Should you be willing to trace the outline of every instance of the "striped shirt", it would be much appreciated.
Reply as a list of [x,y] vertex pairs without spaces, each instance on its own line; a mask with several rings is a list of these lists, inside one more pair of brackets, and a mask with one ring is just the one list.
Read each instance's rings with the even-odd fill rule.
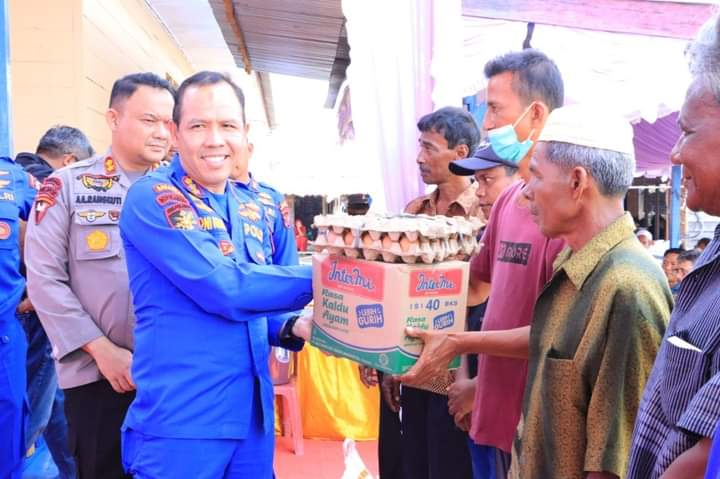
[[720,416],[720,226],[716,229],[713,241],[709,244],[697,262],[694,270],[683,280],[669,326],[645,391],[634,429],[628,477],[638,479],[654,479],[660,476],[677,457],[695,444],[701,437],[712,437]]

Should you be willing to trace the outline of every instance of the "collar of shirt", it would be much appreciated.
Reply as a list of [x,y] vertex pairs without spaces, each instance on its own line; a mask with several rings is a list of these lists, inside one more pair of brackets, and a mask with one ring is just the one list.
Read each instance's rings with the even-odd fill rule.
[[[463,211],[465,216],[469,216],[471,213],[473,205],[477,200],[476,196],[477,182],[472,182],[459,196],[448,205],[448,212],[452,207],[452,205],[457,204]],[[439,195],[439,190],[437,187],[434,191],[416,200],[421,202],[422,206],[418,212],[423,213],[429,210],[437,214],[442,214],[437,211],[437,202]]]
[[720,256],[720,225],[718,225],[715,230],[714,235],[712,241],[708,244],[703,252],[696,262],[692,272],[704,266],[717,260]]
[[634,234],[634,223],[630,214],[626,212],[612,223],[604,230],[598,234],[574,255],[570,247],[566,247],[558,256],[553,266],[556,271],[563,269],[577,290],[581,289],[585,281],[608,251],[615,247],[616,245]]

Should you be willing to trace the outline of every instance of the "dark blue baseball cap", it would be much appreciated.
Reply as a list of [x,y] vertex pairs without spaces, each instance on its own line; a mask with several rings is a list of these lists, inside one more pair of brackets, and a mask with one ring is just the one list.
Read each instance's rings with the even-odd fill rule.
[[515,168],[519,166],[511,161],[502,159],[494,151],[490,143],[482,143],[475,151],[471,157],[454,161],[449,164],[449,168],[452,173],[459,176],[469,176],[474,175],[476,171],[493,168],[499,166],[509,166]]

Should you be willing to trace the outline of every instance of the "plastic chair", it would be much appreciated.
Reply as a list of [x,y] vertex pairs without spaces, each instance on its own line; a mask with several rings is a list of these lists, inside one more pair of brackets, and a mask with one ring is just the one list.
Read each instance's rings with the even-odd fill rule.
[[282,397],[282,434],[284,436],[290,433],[292,437],[293,448],[295,455],[304,455],[304,449],[302,423],[299,402],[294,380],[286,384],[278,385],[274,385],[274,395]]

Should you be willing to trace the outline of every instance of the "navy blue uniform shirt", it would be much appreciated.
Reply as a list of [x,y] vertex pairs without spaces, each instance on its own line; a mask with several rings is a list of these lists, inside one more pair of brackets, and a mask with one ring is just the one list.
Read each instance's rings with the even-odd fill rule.
[[312,299],[311,267],[266,265],[262,245],[265,239],[262,229],[243,220],[243,212],[248,206],[235,187],[229,184],[224,193],[228,208],[221,208],[215,198],[186,174],[177,159],[171,165],[141,178],[130,188],[122,212],[120,222],[136,316],[135,345],[132,372],[138,393],[127,415],[124,427],[159,437],[243,439],[247,434],[254,388],[259,388],[265,432],[274,430],[273,390],[268,371],[269,345],[298,350],[303,342],[280,339],[284,313],[301,309]]

